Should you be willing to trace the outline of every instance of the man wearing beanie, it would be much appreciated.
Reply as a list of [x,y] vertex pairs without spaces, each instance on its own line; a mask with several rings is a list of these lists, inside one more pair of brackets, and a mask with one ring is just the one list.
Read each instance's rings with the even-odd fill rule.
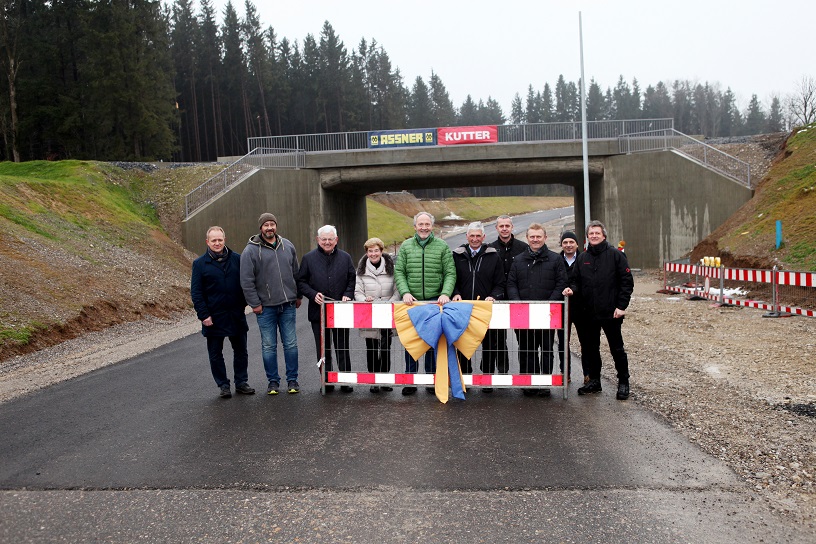
[[[573,323],[576,325],[576,330],[579,326],[577,310],[579,309],[578,305],[570,305],[568,320],[564,324],[563,329],[557,330],[559,349],[560,366],[562,373],[566,374],[568,381],[570,376],[569,368],[565,371],[565,351],[564,346],[569,353],[569,338],[571,335],[571,327]],[[564,231],[561,236],[560,243],[562,249],[561,254],[565,261],[567,276],[569,280],[574,271],[575,264],[580,253],[577,236],[571,231]],[[585,374],[584,384],[588,381],[588,376]]]
[[277,219],[272,213],[262,213],[258,220],[260,233],[250,238],[240,258],[240,280],[246,301],[256,315],[262,342],[262,357],[268,382],[267,395],[277,395],[281,389],[277,358],[277,337],[279,332],[283,347],[286,370],[287,388],[288,393],[298,393],[298,350],[296,334],[296,310],[301,304],[295,278],[298,272],[298,261],[295,248],[291,242],[277,234]]

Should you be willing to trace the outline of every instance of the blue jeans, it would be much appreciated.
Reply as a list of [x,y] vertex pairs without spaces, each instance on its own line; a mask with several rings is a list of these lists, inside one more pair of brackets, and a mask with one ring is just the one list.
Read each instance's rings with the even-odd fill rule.
[[256,315],[262,342],[262,357],[268,382],[280,384],[277,357],[277,333],[279,329],[284,354],[287,382],[298,380],[298,348],[296,334],[296,309],[295,302],[274,306],[264,306],[262,313]]

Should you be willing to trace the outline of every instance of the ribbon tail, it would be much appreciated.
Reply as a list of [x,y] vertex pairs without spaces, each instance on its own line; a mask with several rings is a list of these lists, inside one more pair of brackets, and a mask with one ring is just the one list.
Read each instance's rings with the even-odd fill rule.
[[435,393],[437,398],[443,403],[447,403],[449,399],[449,380],[448,361],[449,357],[447,341],[443,333],[439,339],[438,345],[436,350],[437,362],[435,377]]
[[465,400],[465,388],[459,363],[455,347],[450,343],[447,347],[448,357],[448,369],[450,380],[451,393],[453,397],[461,400]]

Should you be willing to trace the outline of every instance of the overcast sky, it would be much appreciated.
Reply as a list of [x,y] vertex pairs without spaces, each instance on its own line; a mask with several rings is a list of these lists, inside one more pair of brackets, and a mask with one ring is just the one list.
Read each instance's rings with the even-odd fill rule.
[[[772,95],[784,96],[792,92],[803,75],[816,76],[816,54],[800,33],[807,33],[816,19],[816,0],[760,1],[687,0],[683,2],[578,0],[574,1],[530,0],[428,0],[398,1],[322,0],[287,1],[255,0],[263,28],[273,27],[279,39],[302,42],[307,33],[318,39],[325,20],[330,23],[350,54],[363,38],[380,43],[402,75],[409,90],[418,75],[427,83],[433,71],[441,77],[457,109],[470,93],[474,100],[496,98],[507,117],[515,93],[524,99],[529,85],[540,91],[547,82],[553,89],[559,75],[576,82],[580,77],[579,10],[583,21],[584,70],[587,81],[594,78],[604,89],[615,86],[621,74],[630,84],[636,76],[642,91],[661,80],[668,85],[678,78],[719,84],[722,91],[730,86],[743,110],[754,93],[768,109]],[[223,22],[223,8],[228,0],[214,0],[219,24]],[[244,17],[244,0],[232,0],[240,18]]]

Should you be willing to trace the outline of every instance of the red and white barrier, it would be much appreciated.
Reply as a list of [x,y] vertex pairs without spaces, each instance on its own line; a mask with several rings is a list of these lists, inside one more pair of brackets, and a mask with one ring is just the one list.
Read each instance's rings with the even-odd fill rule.
[[[704,266],[674,263],[664,263],[664,272],[673,272],[732,281],[740,281],[748,283],[767,283],[772,284],[774,290],[780,285],[803,287],[816,287],[816,273],[769,270],[763,270]],[[763,301],[745,300],[725,296],[721,294],[711,294],[707,283],[705,289],[673,286],[667,285],[664,278],[664,290],[708,299],[726,304],[767,310],[773,312],[812,317],[816,317],[816,310],[782,305]]]
[[[494,302],[489,329],[562,329],[562,317],[563,303],[507,302]],[[326,328],[394,328],[393,309],[393,303],[345,302],[347,303],[326,303]]]
[[[503,301],[493,303],[489,329],[546,330],[562,329],[565,303],[561,302]],[[326,329],[356,329],[360,328],[391,329],[395,328],[393,312],[395,303],[375,302],[326,302],[324,306]],[[462,377],[466,387],[517,388],[542,388],[557,387],[563,389],[563,397],[567,398],[567,380],[560,374],[467,374]],[[385,373],[325,371],[324,384],[339,384],[346,385],[365,384],[381,386],[434,386],[434,374],[416,373]],[[554,353],[553,372],[559,372],[558,355]],[[561,348],[568,350],[568,345]]]

